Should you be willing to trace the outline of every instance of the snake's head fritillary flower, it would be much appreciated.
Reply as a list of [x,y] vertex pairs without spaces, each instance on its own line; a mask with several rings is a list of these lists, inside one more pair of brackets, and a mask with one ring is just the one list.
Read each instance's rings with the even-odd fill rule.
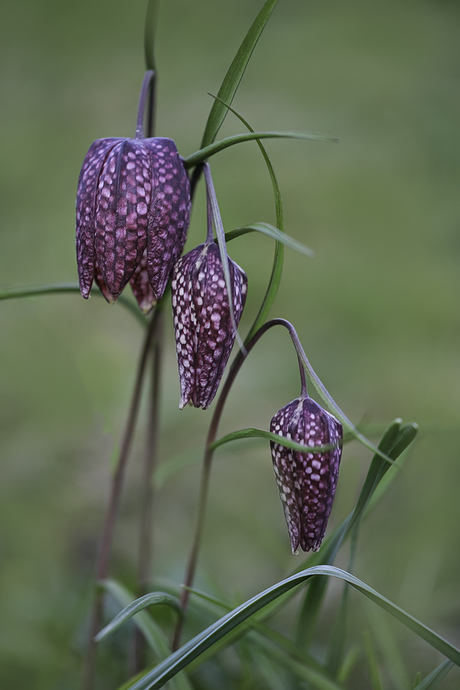
[[[181,390],[180,409],[191,403],[194,407],[206,409],[211,403],[216,393],[230,355],[236,336],[232,321],[220,250],[214,242],[210,241],[197,247],[180,259],[174,268],[172,278],[172,299],[177,356]],[[245,302],[247,290],[247,277],[243,270],[232,260],[228,258],[234,319],[235,325],[239,323]]]
[[81,294],[88,299],[94,279],[108,301],[115,301],[127,283],[131,280],[134,293],[142,309],[147,311],[162,297],[174,265],[181,253],[185,242],[190,212],[190,187],[188,177],[174,142],[167,138],[127,139],[110,138],[94,141],[85,157],[78,184],[76,212],[77,257]]
[[[271,451],[276,480],[283,505],[293,553],[297,553],[299,546],[305,551],[318,551],[322,542],[330,514],[335,493],[342,451],[343,430],[341,424],[312,399],[307,396],[302,396],[284,407],[272,418],[270,427],[271,431],[295,442],[306,446],[306,453],[293,450],[271,441]],[[309,451],[307,447],[312,447],[329,446],[326,451]]]

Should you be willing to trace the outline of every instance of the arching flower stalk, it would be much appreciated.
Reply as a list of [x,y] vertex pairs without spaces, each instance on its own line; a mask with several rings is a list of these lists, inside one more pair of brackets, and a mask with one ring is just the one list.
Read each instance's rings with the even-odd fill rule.
[[[336,488],[342,451],[343,429],[339,421],[308,396],[303,365],[299,362],[302,381],[301,396],[284,407],[271,419],[270,430],[275,433],[311,448],[304,453],[293,450],[274,442],[270,444],[275,476],[283,506],[293,554],[298,553],[299,546],[304,551],[318,551],[322,543],[331,511]],[[326,447],[326,450],[312,450],[318,447]]]
[[247,277],[243,270],[225,254],[230,282],[230,299],[227,289],[221,251],[213,239],[213,225],[222,225],[221,219],[214,216],[219,213],[216,202],[211,203],[208,168],[206,176],[207,184],[207,211],[208,225],[206,242],[194,249],[177,262],[172,275],[172,302],[181,394],[179,408],[183,408],[188,404],[204,409],[208,408],[216,394],[232,349],[236,335],[236,329],[241,317],[247,295]]
[[174,264],[180,255],[185,243],[190,214],[190,187],[188,177],[174,142],[167,138],[144,138],[143,117],[147,92],[153,72],[149,71],[144,78],[139,103],[138,119],[135,138],[108,138],[95,141],[88,150],[79,177],[76,205],[76,231],[77,259],[81,293],[88,299],[94,279],[108,302],[114,302],[129,281],[141,309],[147,313],[163,295]]

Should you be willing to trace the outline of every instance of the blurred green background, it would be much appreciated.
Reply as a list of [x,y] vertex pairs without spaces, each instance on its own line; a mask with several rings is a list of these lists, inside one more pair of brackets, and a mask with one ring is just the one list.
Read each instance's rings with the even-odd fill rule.
[[[363,526],[354,573],[452,641],[460,645],[459,453],[460,361],[459,351],[460,177],[460,5],[453,0],[332,0],[322,3],[280,0],[252,59],[234,103],[255,129],[309,129],[338,136],[340,144],[273,140],[266,144],[278,175],[285,205],[286,231],[317,251],[314,260],[286,251],[284,279],[272,315],[291,319],[319,376],[350,419],[381,431],[395,416],[420,423],[421,435],[394,487]],[[0,379],[0,687],[46,689],[77,687],[90,583],[110,470],[122,431],[142,337],[140,326],[124,308],[67,294],[0,303]],[[0,166],[1,186],[0,289],[75,281],[74,202],[78,173],[88,146],[95,138],[134,135],[138,93],[143,73],[144,1],[84,0],[75,3],[52,0],[3,0],[0,4],[1,97]],[[201,584],[238,602],[280,579],[300,562],[292,557],[266,442],[227,446],[216,455],[205,539],[200,566]],[[243,36],[261,6],[262,0],[171,0],[162,4],[157,38],[158,90],[158,135],[174,138],[182,155],[191,155],[198,147],[212,99]],[[156,501],[154,576],[181,582],[195,512],[200,452],[211,415],[196,409],[178,410],[179,393],[171,321],[168,315],[161,421],[160,461],[163,466],[189,454],[197,461],[163,482]],[[297,363],[285,332],[272,332],[260,343],[231,394],[221,428],[222,433],[248,426],[267,428],[272,414],[299,394]],[[255,221],[275,222],[270,181],[255,142],[225,151],[211,162],[226,230]],[[374,630],[387,689],[407,687],[419,669],[425,674],[443,659],[396,623],[352,595],[356,613],[350,623],[350,639],[360,642],[363,629]],[[146,415],[141,415],[116,539],[113,574],[129,583],[136,551],[140,472]],[[244,334],[257,310],[271,269],[273,242],[251,235],[231,244],[231,255],[249,275],[249,297],[241,329]],[[331,526],[338,524],[354,505],[371,455],[355,443],[345,448]],[[200,185],[187,244],[189,248],[205,240],[204,195]],[[114,688],[128,672],[112,649],[107,657]],[[402,642],[404,670],[385,661],[385,645]],[[341,588],[331,586],[325,613],[334,612]],[[230,114],[221,133],[239,133],[243,126]],[[459,688],[460,672],[453,670],[442,688]],[[326,614],[318,640],[327,639],[330,623]],[[364,674],[355,678],[355,688],[369,688]],[[348,566],[345,552],[338,565]]]

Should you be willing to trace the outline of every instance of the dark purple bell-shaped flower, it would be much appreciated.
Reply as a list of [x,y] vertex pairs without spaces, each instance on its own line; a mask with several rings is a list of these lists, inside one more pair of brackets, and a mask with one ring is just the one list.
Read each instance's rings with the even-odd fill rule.
[[[181,391],[180,410],[190,403],[195,407],[208,408],[216,394],[233,346],[236,334],[232,322],[228,295],[219,247],[211,241],[197,247],[180,259],[174,268],[172,278],[172,300],[176,346]],[[247,278],[245,273],[236,263],[228,258],[234,319],[236,325],[239,323],[245,302],[247,290]]]
[[[322,542],[330,514],[335,493],[342,451],[343,428],[338,421],[307,395],[303,395],[281,409],[271,420],[270,429],[273,432],[307,447],[306,453],[295,451],[271,441],[271,451],[276,480],[283,505],[293,553],[297,553],[299,546],[305,551],[318,551]],[[332,446],[326,451],[308,451],[308,447]]]
[[147,311],[162,297],[174,265],[181,253],[185,242],[190,213],[190,187],[188,177],[174,142],[167,138],[143,138],[142,119],[146,90],[143,85],[140,102],[136,139],[107,138],[95,141],[88,150],[79,177],[76,206],[77,259],[81,293],[87,299],[94,279],[109,302],[115,301],[127,283],[131,281],[135,296],[142,310]]

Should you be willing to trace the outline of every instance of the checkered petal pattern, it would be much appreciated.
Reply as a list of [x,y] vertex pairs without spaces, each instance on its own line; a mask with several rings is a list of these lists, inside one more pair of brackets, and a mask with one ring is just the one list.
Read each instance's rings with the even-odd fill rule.
[[164,138],[144,139],[104,139],[94,142],[85,157],[78,184],[76,210],[77,259],[81,292],[86,299],[89,295],[94,279],[109,302],[115,301],[127,283],[132,280],[133,291],[142,310],[147,311],[162,297],[174,265],[181,253],[185,243],[190,213],[190,184],[173,140]]
[[[335,418],[309,397],[302,397],[293,401],[280,410],[271,420],[270,431],[306,446],[307,450],[303,453],[289,449],[271,441],[271,451],[275,475],[291,541],[292,552],[297,554],[299,547],[305,551],[317,551],[321,546],[330,514],[335,493],[342,451],[343,430],[341,425]],[[321,452],[309,452],[307,447],[332,446],[332,448]]]
[[[175,334],[181,393],[180,405],[181,409],[188,404],[204,409],[208,408],[216,394],[232,349],[236,334],[232,326],[228,296],[219,248],[215,243],[211,242],[199,246],[180,259],[174,268],[171,284]],[[245,272],[229,258],[229,266],[234,315],[236,324],[240,321],[245,302],[247,290],[247,278]]]

